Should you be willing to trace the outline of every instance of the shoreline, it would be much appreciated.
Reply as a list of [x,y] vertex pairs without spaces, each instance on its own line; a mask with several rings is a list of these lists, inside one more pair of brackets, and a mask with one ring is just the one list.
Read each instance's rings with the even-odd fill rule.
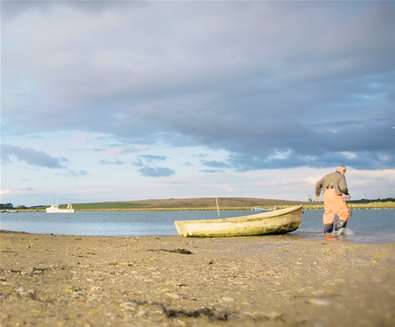
[[309,240],[280,235],[260,237],[226,238],[184,238],[173,236],[114,237],[50,235],[7,232],[0,232],[0,326],[11,326],[27,324],[34,326],[95,326],[99,325],[136,326],[316,326],[361,326],[372,325],[391,326],[395,324],[395,243],[377,244],[363,244],[343,241]]
[[[130,238],[136,239],[153,238],[163,238],[170,237],[184,239],[217,239],[215,238],[224,239],[238,238],[241,240],[245,238],[264,238],[279,237],[288,238],[293,241],[296,240],[317,242],[323,240],[324,236],[323,232],[308,232],[294,233],[274,234],[236,237],[232,236],[228,237],[190,237],[186,238],[176,234],[166,234],[136,235],[132,234],[128,235],[102,235],[80,234],[69,234],[47,233],[38,233],[23,231],[17,231],[0,229],[0,234],[14,234],[29,235],[41,237],[42,236],[55,237],[98,238],[112,238],[110,239],[123,238],[127,239]],[[348,237],[340,237],[335,234],[326,235],[326,240],[359,244],[391,244],[395,243],[393,239],[387,240],[359,240],[351,239]]]
[[[216,207],[209,207],[207,208],[104,208],[98,209],[94,208],[88,209],[75,209],[75,212],[155,212],[182,211],[217,211]],[[388,210],[395,209],[395,205],[365,205],[349,204],[349,207],[356,210],[377,210],[386,209]],[[36,212],[40,212],[45,213],[45,209],[18,209],[10,211],[3,211],[0,213],[17,213]],[[230,208],[221,208],[220,211],[249,211],[254,212],[251,207],[234,207]],[[302,205],[304,210],[323,210],[323,205]],[[270,210],[286,208],[291,206],[284,206],[280,205],[278,206],[262,207],[263,209],[268,211]]]

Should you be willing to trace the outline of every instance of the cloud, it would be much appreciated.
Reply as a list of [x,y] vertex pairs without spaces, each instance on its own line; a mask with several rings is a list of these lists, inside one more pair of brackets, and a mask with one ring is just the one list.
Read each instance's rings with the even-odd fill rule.
[[15,159],[33,166],[42,167],[53,169],[64,169],[68,163],[67,159],[63,157],[59,157],[59,158],[51,156],[43,151],[13,145],[7,144],[2,144],[1,146],[2,158],[3,162],[7,163]]
[[85,176],[89,175],[87,171],[83,169],[76,169],[78,170],[71,169],[67,169],[64,174],[64,176],[73,177],[78,177]]
[[30,193],[35,191],[35,189],[31,187],[24,187],[26,188],[10,189],[0,189],[0,195],[3,196],[8,196],[18,194],[23,194]]
[[143,176],[152,177],[167,177],[171,176],[175,174],[175,171],[166,167],[152,167],[146,166],[141,168],[140,167],[139,171]]
[[117,159],[104,159],[100,161],[100,164],[105,165],[122,165],[126,163],[122,161]]
[[285,158],[276,156],[276,150],[273,154],[269,153],[265,155],[255,155],[246,157],[239,154],[234,154],[230,156],[228,163],[234,170],[243,171],[249,170],[264,169],[291,168],[300,166],[309,167],[335,167],[342,164],[360,169],[382,169],[395,166],[395,152],[370,152],[366,151],[354,152],[323,152],[321,155],[317,154],[303,154],[301,155],[292,151]]
[[204,166],[212,168],[230,168],[231,166],[230,164],[223,161],[211,160],[202,160],[201,162]]
[[23,5],[8,5],[3,31],[3,56],[4,122],[18,131],[42,130],[51,131],[62,129],[94,131],[109,134],[130,144],[166,144],[171,146],[200,145],[229,152],[229,166],[241,170],[300,166],[325,167],[343,162],[354,167],[373,169],[394,167],[395,123],[393,112],[395,95],[395,3],[364,3],[357,6],[350,3],[320,3],[317,7],[299,3],[243,2],[145,3],[137,6],[123,4],[67,2],[46,4],[41,2],[30,2]]
[[167,157],[166,156],[152,155],[146,154],[148,155],[143,155],[139,157],[141,158],[147,161],[147,162],[162,161],[167,159]]
[[26,163],[31,166],[45,168],[60,170],[59,171],[58,175],[73,177],[87,176],[88,172],[83,169],[73,169],[69,167],[69,162],[66,158],[62,157],[54,157],[41,150],[37,150],[30,148],[23,147],[7,144],[2,144],[1,147],[2,160],[2,164],[7,164],[12,162],[15,160]]
[[151,177],[167,177],[171,176],[175,174],[174,170],[166,167],[158,166],[151,165],[159,161],[163,161],[167,159],[167,156],[152,155],[148,154],[146,155],[142,155],[138,157],[136,161],[133,162],[133,165],[140,168],[138,170],[142,176]]
[[8,195],[13,193],[13,190],[7,189],[0,189],[0,195]]
[[224,173],[224,170],[216,169],[203,169],[201,170],[200,171],[200,172],[207,173]]
[[11,0],[2,2],[2,10],[4,18],[14,18],[19,15],[31,13],[49,14],[59,8],[67,8],[67,7],[84,12],[100,14],[102,12],[109,9],[119,7],[120,9],[131,6],[139,6],[143,5],[143,2],[137,2],[125,0],[119,0],[114,2],[108,1],[97,1],[93,0],[81,1],[72,1],[52,0],[48,1],[36,0],[23,1],[17,0]]

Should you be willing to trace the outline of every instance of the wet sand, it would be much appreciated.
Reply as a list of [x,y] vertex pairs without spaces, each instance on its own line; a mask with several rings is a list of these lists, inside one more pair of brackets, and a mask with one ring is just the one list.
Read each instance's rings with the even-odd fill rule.
[[275,236],[239,238],[185,239],[177,237],[86,237],[39,235],[19,233],[0,233],[0,326],[265,326],[395,326],[395,244],[357,244],[347,241],[306,240],[290,236]]

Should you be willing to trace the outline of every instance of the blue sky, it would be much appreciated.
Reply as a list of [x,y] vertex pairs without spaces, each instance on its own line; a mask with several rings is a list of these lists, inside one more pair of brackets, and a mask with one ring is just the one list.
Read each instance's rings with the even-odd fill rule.
[[347,164],[350,188],[354,198],[395,196],[395,4],[390,2],[230,2],[26,1],[4,1],[2,5],[2,26],[1,201],[25,204],[203,196],[250,196],[304,200],[313,194],[314,181],[340,163]]

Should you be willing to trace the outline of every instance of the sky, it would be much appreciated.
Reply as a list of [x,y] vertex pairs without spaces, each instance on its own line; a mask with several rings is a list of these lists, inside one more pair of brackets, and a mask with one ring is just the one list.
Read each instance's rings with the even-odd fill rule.
[[395,197],[395,3],[388,1],[351,2],[167,1],[1,1],[1,202],[29,205],[75,202],[114,201],[178,197],[235,196],[306,200],[313,195],[315,181],[340,164],[348,166],[347,179],[353,199]]

